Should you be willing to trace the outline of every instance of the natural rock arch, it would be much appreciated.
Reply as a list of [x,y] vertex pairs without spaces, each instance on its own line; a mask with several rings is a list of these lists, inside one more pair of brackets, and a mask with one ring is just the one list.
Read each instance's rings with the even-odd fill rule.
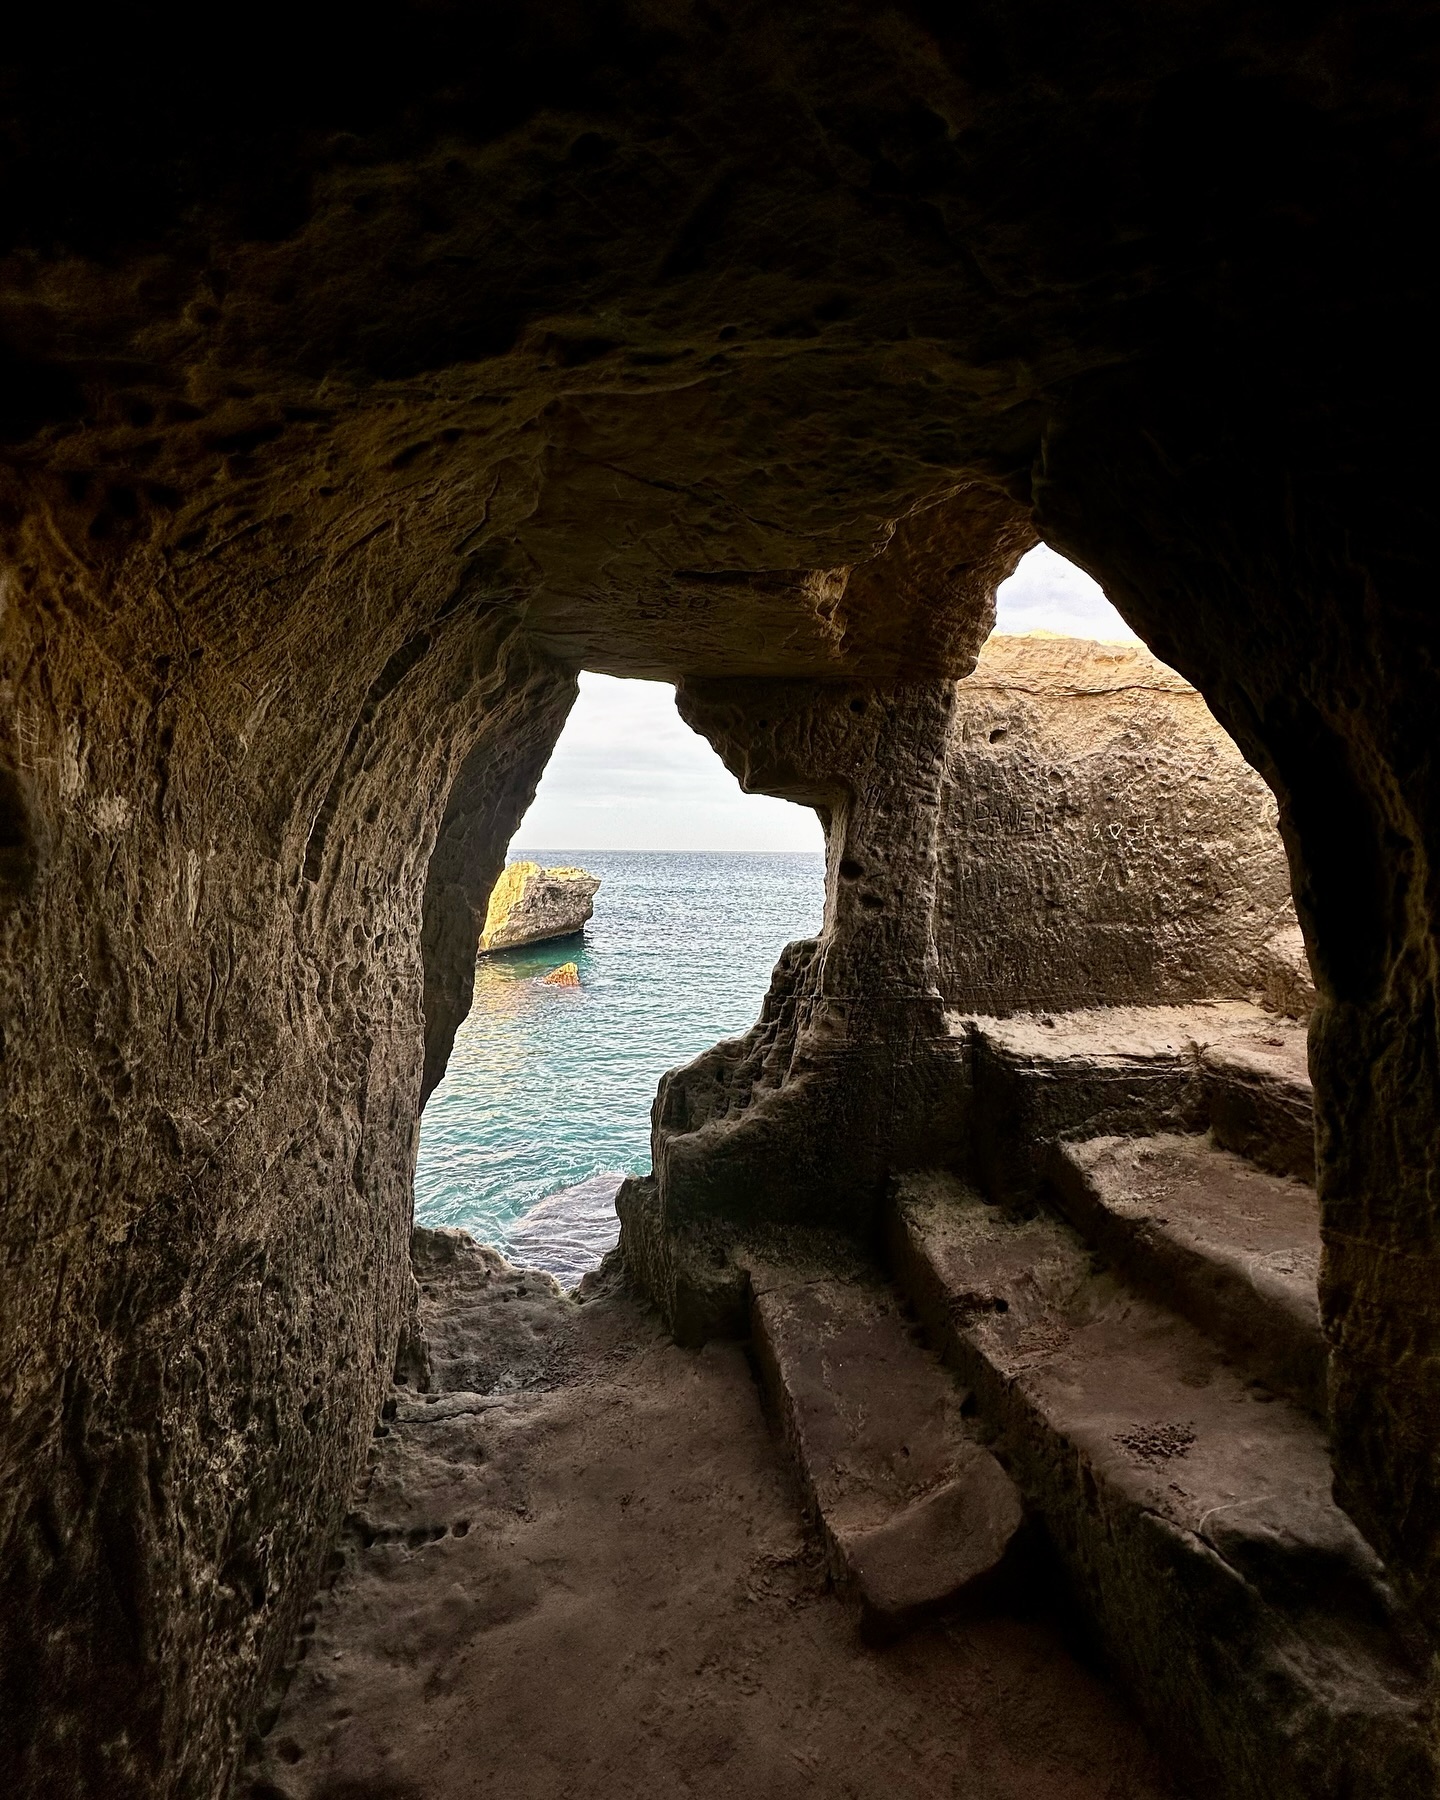
[[118,20],[63,43],[30,24],[7,87],[14,165],[4,236],[3,714],[0,718],[0,1009],[5,1027],[4,1642],[12,1785],[199,1794],[220,1786],[338,1522],[401,1331],[417,1105],[464,1010],[470,920],[562,722],[575,671],[902,685],[963,674],[987,629],[992,589],[1037,534],[1093,573],[1153,650],[1195,684],[1275,791],[1321,1000],[1312,1031],[1337,1484],[1346,1506],[1433,1617],[1440,1542],[1433,1208],[1436,1071],[1434,358],[1422,231],[1434,203],[1434,36],[1426,8],[1340,6],[1300,29],[1280,8],[1057,12],[1039,5],[972,9],[961,28],[928,8],[570,14],[407,11],[393,36],[278,54],[254,20],[253,54],[164,57]]

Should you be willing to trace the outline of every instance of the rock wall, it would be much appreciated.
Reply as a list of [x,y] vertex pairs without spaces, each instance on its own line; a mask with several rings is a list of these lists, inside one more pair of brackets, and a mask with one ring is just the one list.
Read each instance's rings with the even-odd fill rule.
[[988,640],[966,679],[888,691],[774,682],[685,683],[680,711],[709,738],[745,788],[813,804],[827,827],[827,905],[822,937],[786,949],[755,1029],[663,1077],[653,1111],[652,1176],[629,1180],[618,1198],[625,1260],[684,1339],[746,1327],[746,1291],[737,1245],[775,1254],[778,1240],[819,1231],[871,1237],[886,1184],[895,1171],[968,1161],[973,1129],[964,1015],[1258,997],[1275,965],[1274,939],[1295,927],[1274,800],[1188,684],[1142,649],[1035,635]]
[[1300,1003],[1296,991],[1275,986],[1296,926],[1274,798],[1190,685],[1141,647],[1038,636],[990,639],[973,674],[959,685],[942,789],[940,870],[933,916],[942,991],[958,1011],[1003,1015],[1014,1011],[1246,998],[1271,993],[1280,1005]]
[[422,935],[425,1041],[420,1102],[422,1106],[443,1074],[455,1035],[472,1002],[476,957],[488,900],[502,871],[509,840],[528,808],[577,691],[576,676],[542,658],[527,658],[527,669],[504,705],[487,710],[480,733],[454,780],[426,873]]
[[[465,746],[498,724],[483,673],[510,673],[503,708],[512,733],[553,683],[544,663],[515,650],[513,626],[460,611],[428,631],[364,615],[362,590],[337,577],[329,593],[350,614],[357,650],[317,680],[282,640],[253,644],[236,665],[192,648],[167,606],[164,574],[128,594],[58,547],[52,518],[27,521],[28,554],[12,561],[6,624],[8,750],[23,761],[32,863],[4,905],[0,1000],[5,1034],[6,1287],[0,1348],[6,1421],[0,1584],[7,1792],[156,1793],[177,1778],[213,1783],[233,1762],[274,1652],[319,1573],[394,1359],[408,1281],[408,1229],[422,1052],[420,926],[427,857]],[[118,633],[107,623],[122,598],[151,620]],[[526,795],[513,791],[491,854],[499,856]]]
[[402,8],[389,32],[296,32],[261,8],[225,50],[118,9],[89,21],[37,10],[6,37],[0,241],[0,998],[5,1080],[0,1353],[0,1662],[11,1791],[216,1794],[359,1462],[401,1314],[416,1105],[465,1007],[467,931],[574,671],[916,691],[964,672],[994,582],[1037,534],[1096,574],[1154,651],[1195,685],[1275,792],[1319,994],[1312,1030],[1338,1490],[1397,1574],[1440,1617],[1440,1121],[1437,705],[1435,338],[1425,219],[1437,196],[1434,21],[1408,0],[1324,9],[1024,4],[563,9]]

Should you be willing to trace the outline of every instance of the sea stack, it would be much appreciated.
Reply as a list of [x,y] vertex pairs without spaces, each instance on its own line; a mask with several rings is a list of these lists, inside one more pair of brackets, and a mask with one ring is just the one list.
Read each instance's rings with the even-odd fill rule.
[[599,878],[578,867],[543,868],[535,862],[524,861],[507,866],[491,894],[479,946],[480,954],[521,947],[578,933],[593,914],[593,898],[601,883]]

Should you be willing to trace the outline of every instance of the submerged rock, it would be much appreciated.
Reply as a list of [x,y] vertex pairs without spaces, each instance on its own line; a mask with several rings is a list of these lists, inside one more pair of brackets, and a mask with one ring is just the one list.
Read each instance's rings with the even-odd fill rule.
[[504,1231],[503,1251],[518,1265],[545,1271],[570,1290],[588,1274],[599,1268],[604,1256],[616,1246],[620,1225],[615,1209],[615,1196],[625,1176],[619,1172],[599,1173],[544,1197]]
[[577,867],[543,868],[535,862],[525,861],[508,865],[491,893],[478,951],[482,953],[515,948],[578,933],[593,914],[593,897],[601,884],[600,879]]
[[571,961],[560,965],[542,978],[542,984],[560,987],[580,987],[577,963]]

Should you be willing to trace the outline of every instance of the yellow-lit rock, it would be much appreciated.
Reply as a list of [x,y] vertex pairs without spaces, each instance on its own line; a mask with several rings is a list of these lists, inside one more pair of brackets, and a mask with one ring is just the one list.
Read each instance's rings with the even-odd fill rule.
[[601,880],[579,867],[544,868],[532,861],[524,861],[507,866],[491,893],[479,946],[479,953],[510,949],[578,933],[593,914],[593,899]]

